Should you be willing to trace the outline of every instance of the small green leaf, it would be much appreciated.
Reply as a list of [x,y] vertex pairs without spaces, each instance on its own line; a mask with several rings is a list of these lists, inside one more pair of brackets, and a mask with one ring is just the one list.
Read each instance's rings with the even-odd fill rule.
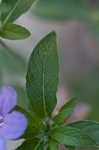
[[19,25],[13,24],[7,24],[4,26],[3,27],[0,32],[0,36],[3,38],[10,40],[21,40],[26,38],[30,36],[30,32],[25,28]]
[[8,23],[12,23],[14,21],[26,12],[28,11],[28,10],[32,5],[35,0],[2,0],[2,5],[3,3],[10,7],[10,10],[6,13],[2,13],[2,19],[3,25],[7,24]]
[[39,145],[39,140],[37,139],[29,139],[31,140],[26,140],[21,146],[16,149],[17,150],[39,150],[36,148],[38,148],[40,144]]
[[97,141],[96,142],[99,146],[99,122],[91,121],[79,121],[72,123],[68,125],[68,126],[79,129],[88,135],[92,138],[95,140],[93,141]]
[[56,141],[55,141],[51,139],[49,142],[48,147],[49,150],[58,150],[58,147]]
[[59,124],[63,123],[65,119],[67,119],[68,116],[73,112],[75,107],[77,103],[77,100],[74,98],[72,99],[62,107],[58,115],[56,115],[54,119],[55,123]]
[[28,70],[26,79],[27,79],[26,85],[27,89],[27,93],[33,110],[38,117],[43,118],[47,116],[51,116],[52,113],[54,108],[55,108],[57,102],[56,98],[56,94],[58,83],[58,71],[59,73],[58,64],[58,58],[57,49],[56,38],[56,34],[53,32],[52,32],[49,34],[42,40],[37,45],[33,51],[31,56],[29,62]]
[[53,129],[50,133],[50,136],[55,140],[61,144],[72,146],[77,147],[81,146],[80,147],[92,146],[96,146],[96,144],[94,140],[86,134],[81,131],[78,129],[66,126],[64,127],[57,127]]

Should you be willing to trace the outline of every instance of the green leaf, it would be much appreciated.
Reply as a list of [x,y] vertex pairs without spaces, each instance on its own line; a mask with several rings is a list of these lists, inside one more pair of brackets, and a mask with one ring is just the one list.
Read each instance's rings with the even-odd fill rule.
[[18,97],[18,104],[17,102],[18,106],[19,106],[24,109],[28,111],[30,110],[28,96],[27,98],[26,89],[24,87],[18,84],[12,83],[13,84],[10,83],[11,86],[14,87],[15,91],[16,90]]
[[85,19],[88,18],[88,5],[86,1],[80,0],[39,0],[35,5],[35,7],[33,7],[33,15],[35,15],[46,18],[47,19],[61,20],[72,19],[76,19],[81,18]]
[[27,12],[32,5],[35,0],[2,0],[2,5],[4,3],[10,7],[10,9],[7,13],[3,13],[2,16],[2,20],[4,26],[5,24],[14,22],[14,21],[26,12]]
[[56,141],[55,141],[51,139],[49,142],[48,147],[49,150],[58,150],[58,147]]
[[78,129],[66,126],[64,127],[57,127],[53,129],[50,133],[50,136],[55,140],[61,144],[72,146],[77,147],[81,146],[80,147],[92,146],[96,146],[96,144],[94,140],[86,134],[81,131]]
[[0,37],[10,40],[21,40],[26,38],[30,36],[30,32],[25,28],[19,25],[13,24],[7,24],[4,26],[3,27],[0,32]]
[[66,120],[68,116],[73,112],[75,107],[77,103],[77,102],[76,98],[74,98],[72,99],[62,107],[58,115],[55,116],[54,120],[56,124],[60,124],[64,122],[65,118]]
[[97,141],[96,142],[99,146],[99,122],[91,121],[79,121],[72,123],[68,125],[68,126],[79,129],[88,135],[92,138],[95,140],[93,141]]
[[33,110],[37,116],[38,115],[41,118],[43,118],[47,116],[47,115],[51,116],[51,114],[56,105],[57,101],[56,98],[56,94],[58,83],[58,71],[59,73],[58,64],[58,58],[57,49],[56,38],[56,34],[53,32],[52,32],[49,34],[42,40],[37,45],[32,53],[32,54],[29,61],[28,70],[26,80],[27,93]]
[[21,146],[16,149],[17,150],[38,150],[38,148],[40,144],[38,140],[39,139],[29,139],[31,140],[26,140]]

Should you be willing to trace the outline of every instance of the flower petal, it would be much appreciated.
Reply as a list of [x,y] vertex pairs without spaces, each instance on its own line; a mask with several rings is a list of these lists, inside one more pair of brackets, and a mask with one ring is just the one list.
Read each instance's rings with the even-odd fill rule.
[[6,148],[6,144],[3,138],[0,136],[0,150],[8,150]]
[[0,90],[0,113],[1,115],[5,115],[15,107],[17,103],[17,96],[16,92],[12,87],[8,86],[3,86]]
[[6,115],[4,119],[4,123],[2,127],[0,128],[0,132],[3,136],[9,140],[14,140],[18,138],[23,135],[27,127],[27,120],[25,116],[23,116],[25,115],[17,111],[12,111],[14,112],[7,114],[9,115]]

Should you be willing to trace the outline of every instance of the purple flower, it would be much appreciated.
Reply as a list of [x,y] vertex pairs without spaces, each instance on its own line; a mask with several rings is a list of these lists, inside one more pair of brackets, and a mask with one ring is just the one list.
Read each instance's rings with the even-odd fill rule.
[[16,106],[17,102],[17,96],[16,92],[12,87],[8,86],[4,86],[4,87],[0,89],[0,150],[6,150],[6,145],[4,139],[5,138],[9,140],[14,140],[18,138],[22,135],[23,135],[27,127],[27,120],[25,116],[21,113],[17,111],[12,111],[12,109]]

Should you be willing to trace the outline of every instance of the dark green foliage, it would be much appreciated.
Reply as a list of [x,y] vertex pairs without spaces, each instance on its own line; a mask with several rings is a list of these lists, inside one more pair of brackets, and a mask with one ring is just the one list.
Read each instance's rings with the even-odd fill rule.
[[68,126],[79,129],[91,137],[95,140],[98,145],[99,143],[99,122],[92,121],[88,121],[87,120],[83,121],[79,121],[69,124]]
[[[19,137],[25,139],[22,145],[15,150],[58,150],[58,144],[62,144],[70,150],[75,150],[76,147],[90,147],[88,146],[99,147],[99,123],[91,121],[80,121],[65,125],[63,124],[73,112],[77,102],[75,98],[70,100],[69,102],[62,107],[60,111],[57,115],[53,117],[53,111],[57,103],[56,95],[58,84],[59,67],[58,56],[57,44],[56,39],[56,32],[51,32],[45,37],[40,41],[34,49],[29,60],[29,62],[26,79],[26,89],[20,85],[14,84],[14,86],[19,96],[18,106],[13,109],[24,113],[28,120],[28,126],[26,131],[22,137]],[[92,29],[98,33],[98,22],[99,20],[97,16],[98,12],[98,8],[95,12],[90,9],[85,1],[81,0],[39,0],[35,5],[34,10],[33,8],[33,13],[40,16],[49,18],[54,19],[64,20],[71,19],[87,19],[89,22],[92,21]],[[0,37],[10,40],[19,40],[24,39],[30,36],[30,32],[22,26],[14,24],[12,23],[22,15],[29,10],[35,0],[2,0],[0,7],[0,18],[1,22],[0,33]],[[0,62],[1,62],[0,66],[6,70],[10,73],[15,69],[15,73],[22,72],[22,76],[26,70],[26,62],[23,57],[19,57],[19,55],[9,49],[1,39],[0,44],[7,49],[7,52],[1,50],[0,56],[1,56]],[[0,72],[1,78],[2,80],[2,73]],[[6,62],[2,59],[5,58]],[[1,80],[0,84],[2,84]]]
[[67,145],[78,147],[80,146],[82,147],[86,146],[84,147],[89,146],[96,146],[96,144],[94,140],[86,134],[81,131],[81,130],[74,128],[66,126],[64,127],[57,127],[52,130],[50,134],[50,136],[58,142],[62,144]]

